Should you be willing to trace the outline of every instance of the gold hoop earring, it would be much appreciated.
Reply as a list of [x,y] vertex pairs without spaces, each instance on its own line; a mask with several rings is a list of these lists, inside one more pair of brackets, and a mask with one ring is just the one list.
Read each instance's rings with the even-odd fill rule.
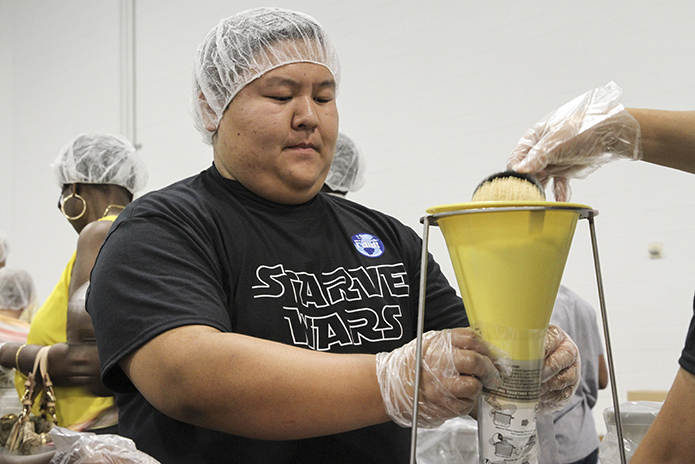
[[[78,194],[73,192],[66,197],[62,198],[60,203],[61,209],[62,214],[69,220],[76,220],[80,218],[85,214],[87,209],[87,205],[85,199]],[[79,199],[82,202],[83,208],[80,214],[72,217],[68,215],[65,211],[65,207],[64,206],[67,200],[71,199],[73,198]]]

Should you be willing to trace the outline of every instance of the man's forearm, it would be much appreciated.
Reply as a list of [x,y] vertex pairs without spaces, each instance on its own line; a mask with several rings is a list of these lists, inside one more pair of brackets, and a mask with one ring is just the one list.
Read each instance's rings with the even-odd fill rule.
[[316,352],[236,334],[222,333],[206,326],[189,326],[169,331],[152,340],[120,364],[146,399],[162,412],[181,421],[224,432],[259,439],[275,440],[298,439],[347,431],[387,421],[376,376],[374,355],[347,355]]

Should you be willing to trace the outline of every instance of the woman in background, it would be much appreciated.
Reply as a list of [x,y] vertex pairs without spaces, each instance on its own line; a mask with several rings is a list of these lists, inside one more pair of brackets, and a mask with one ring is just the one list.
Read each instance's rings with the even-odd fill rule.
[[[4,267],[0,269],[0,350],[4,344],[12,342],[24,343],[27,339],[30,325],[19,318],[26,312],[31,312],[36,305],[36,293],[34,283],[29,273],[23,270]],[[17,413],[22,407],[14,387],[14,369],[0,366],[0,417],[8,413]]]
[[[62,149],[53,166],[61,191],[58,208],[79,235],[76,249],[61,276],[59,281],[32,321],[26,344],[8,343],[0,347],[0,365],[7,368],[15,367],[18,372],[16,383],[17,391],[23,392],[25,376],[33,367],[35,357],[42,346],[52,346],[49,353],[49,372],[55,386],[57,419],[60,426],[80,431],[87,430],[98,433],[117,433],[118,414],[111,392],[105,389],[100,381],[99,362],[91,320],[81,304],[90,272],[103,241],[117,215],[132,201],[134,193],[145,185],[147,178],[146,169],[130,143],[123,138],[107,134],[82,134],[71,141]],[[68,305],[72,298],[76,303]]]
[[[36,313],[37,299],[34,282],[30,274],[26,270],[3,267],[0,271],[0,343],[7,341],[25,341],[29,325],[26,315]],[[14,327],[26,327],[26,330],[15,331]]]

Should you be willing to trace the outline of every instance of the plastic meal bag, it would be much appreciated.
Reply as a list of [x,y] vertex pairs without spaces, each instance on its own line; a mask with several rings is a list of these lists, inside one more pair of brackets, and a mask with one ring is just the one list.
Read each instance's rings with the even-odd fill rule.
[[133,441],[124,437],[106,434],[102,435],[86,432],[77,432],[61,427],[55,427],[49,432],[58,450],[49,464],[161,464],[157,460],[137,449]]

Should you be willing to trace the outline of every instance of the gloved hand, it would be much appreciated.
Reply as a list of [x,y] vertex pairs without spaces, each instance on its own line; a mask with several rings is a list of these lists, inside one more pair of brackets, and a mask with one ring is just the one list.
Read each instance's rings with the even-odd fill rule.
[[539,404],[540,411],[551,412],[562,409],[569,401],[578,387],[581,379],[581,363],[580,356],[577,346],[565,331],[559,327],[551,324],[548,330],[545,341],[545,355],[542,375],[541,392]]
[[[439,331],[431,331],[423,334],[422,355],[422,370],[417,423],[419,427],[434,428],[451,418],[469,414],[475,405],[484,385],[489,388],[498,388],[501,384],[501,379],[493,360],[497,360],[494,349],[470,328],[461,328]],[[391,352],[378,353],[376,359],[377,376],[386,412],[397,424],[406,427],[412,426],[416,357],[416,339]]]
[[524,173],[534,173],[544,187],[553,178],[554,194],[556,201],[568,201],[570,197],[569,180],[573,178],[584,178],[604,164],[615,159],[625,158],[637,160],[642,158],[639,124],[625,109],[620,102],[622,91],[615,83],[611,82],[604,86],[596,88],[574,99],[547,115],[540,121],[526,131],[509,157],[507,165],[509,169]]

